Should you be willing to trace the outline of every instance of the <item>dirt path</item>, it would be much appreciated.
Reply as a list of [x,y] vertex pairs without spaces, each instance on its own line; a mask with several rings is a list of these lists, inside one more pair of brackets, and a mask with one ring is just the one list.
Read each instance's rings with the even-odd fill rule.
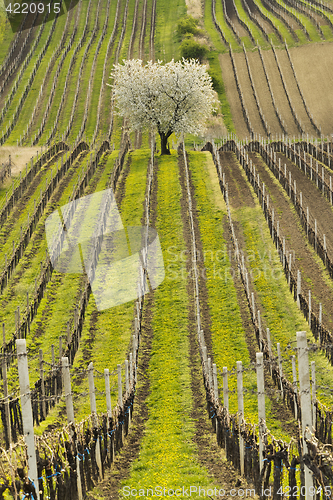
[[245,56],[243,52],[233,54],[237,71],[240,86],[242,90],[244,97],[244,102],[250,117],[251,124],[255,133],[265,136],[267,135],[262,123],[256,103],[256,101],[253,93],[246,63]]
[[297,85],[287,53],[285,49],[281,50],[276,49],[277,58],[279,62],[286,85],[291,102],[294,108],[304,132],[314,136],[318,135],[310,120],[307,114],[305,107],[298,89]]
[[271,50],[267,51],[262,51],[263,58],[270,82],[276,105],[284,121],[286,129],[289,135],[298,135],[299,131],[292,115],[286,95],[284,90],[279,72],[276,63],[273,52]]
[[[233,121],[238,137],[244,139],[249,136],[249,132],[244,118],[240,101],[236,85],[232,66],[229,53],[225,54],[219,54],[219,60],[222,72],[222,78],[225,86],[227,97],[230,107]],[[223,114],[223,108],[222,111]]]
[[258,51],[251,52],[247,50],[247,56],[248,58],[252,76],[258,97],[261,106],[266,120],[272,135],[278,135],[283,132],[278,119],[276,115],[264,72]]
[[302,276],[302,290],[306,293],[310,288],[314,305],[313,309],[317,312],[319,308],[320,301],[323,306],[323,322],[332,332],[333,326],[333,292],[332,288],[328,286],[323,278],[323,273],[320,267],[316,262],[311,251],[306,243],[306,236],[300,228],[298,216],[292,211],[287,197],[285,197],[283,188],[278,185],[278,181],[271,175],[260,156],[254,153],[250,153],[249,156],[255,165],[261,179],[265,184],[265,190],[270,194],[271,204],[279,218],[280,228],[281,233],[286,239],[286,248],[295,251],[296,264],[297,268],[301,270]]
[[333,100],[329,98],[333,92],[333,66],[329,63],[333,57],[333,43],[318,43],[289,49],[291,57],[300,86],[310,111],[313,115],[315,122],[321,126],[322,135],[329,135],[333,133],[333,124],[332,120],[333,112]]

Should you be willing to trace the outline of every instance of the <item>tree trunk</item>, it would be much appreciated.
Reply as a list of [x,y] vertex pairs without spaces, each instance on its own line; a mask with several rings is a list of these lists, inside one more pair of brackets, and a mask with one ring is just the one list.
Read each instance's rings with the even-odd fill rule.
[[163,133],[165,132],[159,132],[160,137],[161,141],[161,155],[169,155],[171,154],[170,151],[168,144],[168,138],[170,137],[171,133],[172,132]]

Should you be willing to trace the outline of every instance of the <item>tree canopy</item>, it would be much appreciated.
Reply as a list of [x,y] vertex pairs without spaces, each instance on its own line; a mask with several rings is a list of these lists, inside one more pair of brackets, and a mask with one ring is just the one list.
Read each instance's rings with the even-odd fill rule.
[[214,108],[215,98],[211,79],[204,66],[194,59],[175,62],[174,60],[164,64],[160,61],[154,63],[150,61],[143,65],[141,59],[123,60],[123,64],[116,64],[111,74],[113,80],[113,95],[119,115],[127,118],[132,130],[139,130],[146,128],[156,127],[161,139],[161,154],[170,154],[167,141],[171,134],[189,133],[198,134],[203,133],[206,120],[211,114]]

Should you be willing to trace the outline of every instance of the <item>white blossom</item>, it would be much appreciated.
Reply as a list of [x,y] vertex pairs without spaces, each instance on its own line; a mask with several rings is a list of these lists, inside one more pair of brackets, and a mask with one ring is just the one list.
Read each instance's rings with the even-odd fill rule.
[[116,64],[111,74],[113,80],[113,94],[118,112],[122,116],[126,117],[132,130],[137,130],[147,127],[155,126],[162,139],[162,135],[169,137],[173,131],[177,134],[184,133],[190,133],[199,134],[203,132],[205,123],[215,107],[216,101],[211,79],[205,67],[196,60],[184,60],[177,62],[171,61],[165,64],[160,61],[154,63],[150,61],[143,67],[142,60],[124,60],[122,64]]

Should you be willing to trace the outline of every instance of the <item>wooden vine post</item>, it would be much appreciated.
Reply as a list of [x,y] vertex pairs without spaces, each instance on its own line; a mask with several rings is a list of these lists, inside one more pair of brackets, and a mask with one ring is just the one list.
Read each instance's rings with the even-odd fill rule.
[[36,454],[34,435],[33,418],[31,400],[31,396],[29,380],[28,363],[27,356],[26,343],[26,339],[17,339],[16,344],[18,363],[18,369],[20,389],[21,399],[21,405],[23,424],[24,439],[27,447],[28,467],[28,475],[35,487],[36,495],[38,500],[40,499],[39,491],[38,478]]
[[243,375],[242,362],[237,360],[237,385],[238,403],[239,425],[239,438],[240,460],[240,472],[243,477],[244,475],[244,439],[241,434],[241,430],[243,425],[244,413],[243,390]]
[[[6,356],[3,352],[2,359],[2,367],[3,389],[3,393],[5,400],[4,406],[5,410],[6,427],[7,427],[6,431],[8,443],[8,448],[12,442],[11,429],[10,408],[9,404],[8,393],[8,388],[7,369]],[[5,346],[5,341],[3,345]]]

